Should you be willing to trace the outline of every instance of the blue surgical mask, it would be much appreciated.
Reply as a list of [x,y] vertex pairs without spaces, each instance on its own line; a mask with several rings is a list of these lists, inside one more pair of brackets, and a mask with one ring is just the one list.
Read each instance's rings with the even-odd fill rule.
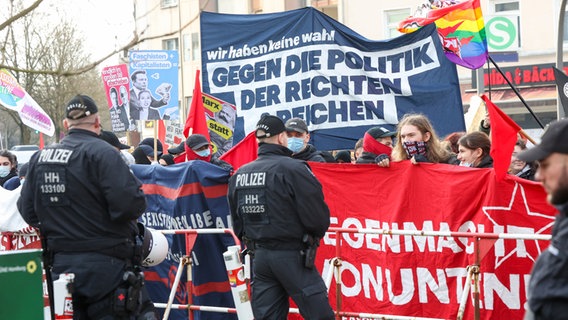
[[288,138],[288,149],[295,153],[299,152],[304,146],[304,142],[302,138],[301,138],[292,137]]
[[2,178],[7,177],[11,170],[11,167],[9,166],[0,166],[0,178]]
[[207,149],[199,151],[195,151],[196,154],[201,157],[206,157],[210,155],[210,150],[208,147]]
[[462,162],[464,161],[460,162],[459,166],[469,167],[473,167],[473,164],[468,162]]

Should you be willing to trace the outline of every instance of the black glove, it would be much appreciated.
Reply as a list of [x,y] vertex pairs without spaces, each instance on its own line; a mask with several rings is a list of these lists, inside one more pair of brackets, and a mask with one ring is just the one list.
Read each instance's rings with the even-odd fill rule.
[[430,162],[426,157],[426,156],[421,154],[417,154],[413,156],[415,157],[414,158],[417,163],[420,162]]
[[377,156],[374,161],[376,162],[374,163],[379,163],[384,160],[387,159],[389,159],[389,156],[386,154],[381,154]]

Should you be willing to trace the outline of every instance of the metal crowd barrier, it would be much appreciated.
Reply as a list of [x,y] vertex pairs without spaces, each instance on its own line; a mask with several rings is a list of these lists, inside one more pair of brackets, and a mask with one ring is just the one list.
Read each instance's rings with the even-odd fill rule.
[[[335,234],[337,240],[344,233],[422,236],[455,237],[465,237],[474,239],[475,262],[467,267],[468,272],[465,286],[461,298],[457,316],[458,320],[463,319],[464,314],[470,292],[473,298],[474,316],[475,320],[480,319],[479,289],[480,258],[480,240],[540,240],[547,241],[551,240],[551,235],[535,234],[489,233],[430,231],[416,231],[381,229],[351,228],[338,228],[332,227],[327,231]],[[163,319],[167,320],[172,309],[188,310],[190,320],[193,320],[193,311],[198,311],[236,314],[236,308],[211,306],[193,305],[192,300],[192,272],[191,253],[197,235],[228,234],[232,236],[236,245],[240,246],[240,242],[234,233],[232,229],[183,229],[179,230],[160,230],[163,234],[184,235],[186,244],[186,252],[180,261],[167,303],[154,303],[155,307],[165,309]],[[355,317],[377,319],[407,320],[411,319],[422,320],[434,320],[439,318],[426,318],[409,316],[377,314],[371,313],[342,311],[341,281],[336,281],[336,319],[343,317]],[[329,291],[333,278],[340,280],[341,264],[341,246],[336,246],[335,257],[329,260],[333,266],[327,275],[322,275]],[[187,272],[188,304],[174,304],[173,301],[183,273],[186,268]],[[37,235],[29,233],[16,233],[4,232],[0,234],[18,243],[26,241],[17,237],[29,238]],[[250,280],[250,263],[245,262],[245,276]],[[298,308],[290,308],[290,313],[299,314]],[[7,250],[13,249],[10,242]]]
[[[454,237],[465,237],[474,239],[475,262],[467,267],[468,272],[465,286],[461,298],[457,316],[458,320],[463,319],[464,314],[470,292],[473,297],[474,311],[474,316],[476,320],[480,319],[479,290],[480,256],[480,240],[540,240],[547,241],[551,240],[551,235],[533,234],[487,233],[431,231],[415,231],[380,229],[350,228],[342,228],[330,227],[328,231],[336,234],[336,239],[340,238],[341,234],[348,233],[423,236]],[[182,230],[161,230],[165,234],[184,234],[186,238],[186,255],[181,259],[173,286],[167,303],[154,303],[157,308],[165,308],[164,320],[168,319],[171,309],[189,310],[189,319],[193,320],[193,311],[215,312],[236,314],[236,308],[192,305],[191,278],[191,263],[190,256],[193,245],[188,237],[195,237],[200,234],[231,234],[237,246],[241,243],[231,229],[184,229]],[[408,320],[412,319],[421,320],[440,320],[440,318],[428,318],[409,316],[380,314],[359,312],[350,312],[341,310],[342,303],[341,288],[341,281],[336,281],[336,319],[343,317],[356,317],[374,319]],[[333,265],[328,274],[322,276],[329,291],[333,278],[340,279],[341,265],[341,246],[336,246],[336,256],[329,261]],[[187,268],[188,281],[187,286],[188,290],[188,304],[172,304],[184,267]],[[245,262],[245,273],[250,280],[250,264]],[[299,309],[290,307],[290,313],[299,315]]]

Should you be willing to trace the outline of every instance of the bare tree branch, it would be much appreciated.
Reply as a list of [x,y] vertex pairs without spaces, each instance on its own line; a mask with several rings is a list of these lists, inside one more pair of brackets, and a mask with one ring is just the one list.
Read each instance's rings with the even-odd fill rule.
[[[139,44],[145,41],[175,35],[193,23],[199,18],[200,14],[210,1],[206,0],[201,6],[198,13],[191,19],[177,30],[168,33],[140,38],[136,31],[133,32],[133,38],[129,43],[118,49],[116,49],[105,56],[97,60],[73,70],[67,70],[60,66],[55,70],[24,69],[0,63],[0,69],[2,68],[18,72],[63,76],[74,76],[91,70],[95,68],[107,59],[120,52],[130,49]],[[44,0],[36,0],[37,5]],[[15,21],[16,19],[11,18],[10,20]],[[28,13],[32,10],[26,10]],[[23,10],[19,15],[23,12]]]
[[4,29],[11,24],[22,17],[25,16],[37,8],[43,1],[44,0],[36,0],[34,3],[17,14],[11,17],[7,20],[4,23],[0,24],[0,31]]
[[114,50],[105,56],[95,61],[88,64],[72,70],[66,70],[61,65],[55,70],[24,69],[2,64],[0,64],[0,68],[4,68],[10,70],[18,72],[32,73],[48,75],[67,76],[72,76],[80,74],[93,69],[107,59],[115,54],[120,52],[131,48],[143,41],[144,40],[139,40],[138,35],[134,32],[134,38],[126,45],[119,49]]

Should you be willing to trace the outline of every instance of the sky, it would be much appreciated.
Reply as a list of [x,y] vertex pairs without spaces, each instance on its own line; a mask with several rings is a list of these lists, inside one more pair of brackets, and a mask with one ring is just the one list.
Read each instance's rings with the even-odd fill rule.
[[50,0],[45,0],[40,6],[44,9],[53,6],[65,11],[70,19],[76,23],[77,29],[84,35],[85,45],[85,50],[91,53],[92,60],[98,60],[114,50],[123,46],[132,40],[134,27],[134,22],[133,13],[134,9],[133,0],[74,0],[70,1]]

